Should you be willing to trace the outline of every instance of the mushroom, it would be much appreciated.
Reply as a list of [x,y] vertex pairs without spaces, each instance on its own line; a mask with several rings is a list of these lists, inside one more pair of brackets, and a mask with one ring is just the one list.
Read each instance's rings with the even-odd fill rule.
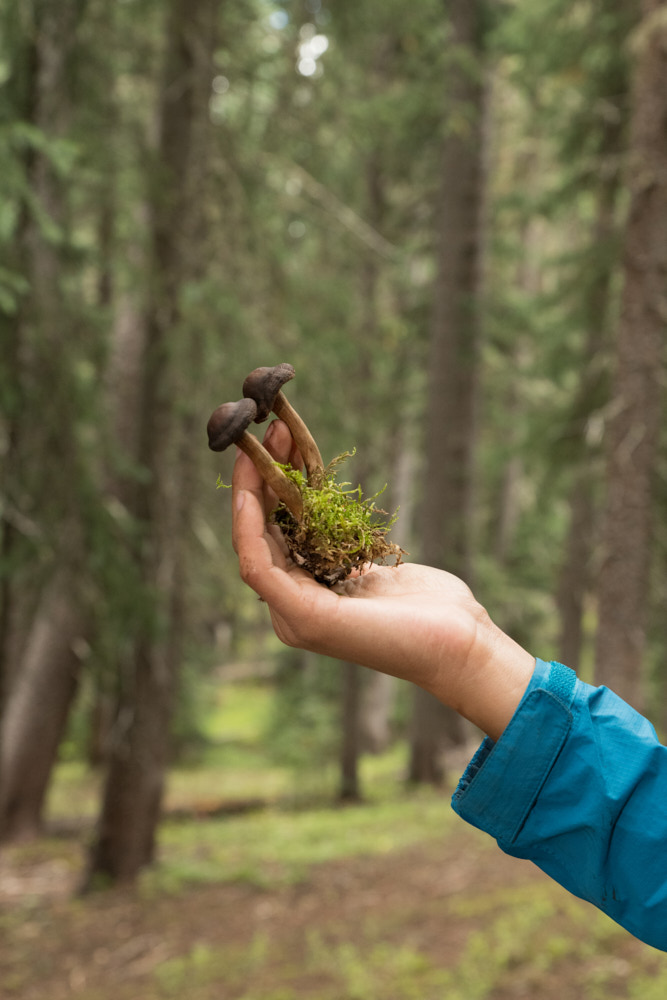
[[243,396],[255,401],[257,408],[255,422],[260,423],[267,419],[268,415],[272,411],[287,424],[304,461],[310,485],[317,488],[321,483],[324,472],[324,465],[320,451],[309,429],[281,390],[283,385],[294,377],[295,373],[293,366],[287,363],[282,363],[273,367],[261,367],[254,370],[248,375],[243,384]]
[[263,479],[290,511],[297,521],[301,522],[303,515],[303,503],[300,491],[295,483],[287,477],[261,443],[253,435],[248,433],[247,428],[257,415],[257,407],[254,400],[245,398],[239,401],[224,403],[217,408],[210,417],[207,427],[209,446],[214,451],[222,452],[232,444],[235,444],[250,457]]

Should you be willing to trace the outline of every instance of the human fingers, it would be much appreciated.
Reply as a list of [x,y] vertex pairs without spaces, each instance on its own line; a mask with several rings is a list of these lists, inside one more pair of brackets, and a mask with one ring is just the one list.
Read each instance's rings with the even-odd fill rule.
[[266,512],[264,504],[264,481],[255,467],[254,463],[242,452],[238,453],[232,475],[232,543],[236,554],[240,556],[240,548],[242,543],[247,546],[248,542],[263,536],[266,520]]
[[299,450],[295,443],[293,443],[290,453],[289,460],[290,465],[295,469],[302,471],[304,467],[303,459]]
[[232,474],[232,496],[238,491],[248,489],[255,492],[261,491],[264,482],[256,467],[250,458],[243,452],[237,448],[237,455]]
[[[263,445],[274,460],[282,465],[292,464],[291,459],[294,447],[290,431],[286,424],[282,421],[277,419],[270,423],[264,436]],[[265,485],[265,504],[267,513],[274,509],[279,501],[276,495],[269,487]]]
[[282,464],[286,464],[289,460],[293,445],[293,440],[288,427],[282,420],[276,419],[270,423],[265,433],[263,443],[274,459]]
[[253,463],[244,453],[239,452],[232,477],[232,542],[241,564],[241,575],[244,575],[243,563],[255,555],[270,556],[271,563],[281,568],[286,568],[287,552],[279,529],[266,523],[267,511],[275,507],[276,499],[272,491],[268,489]]
[[[251,459],[244,453],[239,450],[234,467],[232,479],[233,495],[241,490],[250,490],[256,494],[264,488],[264,481]],[[293,445],[291,435],[286,425],[282,421],[276,420],[270,424],[264,437],[264,445],[275,461],[285,464],[289,459]],[[270,493],[274,506],[276,501],[275,494]]]
[[[276,602],[283,603],[285,595],[282,591],[287,590],[294,598],[296,584],[285,571],[287,567],[286,553],[278,538],[274,536],[274,529],[266,523],[267,506],[265,492],[270,494],[271,505],[276,505],[272,491],[266,491],[264,482],[250,459],[243,453],[238,454],[232,478],[233,492],[232,501],[232,537],[234,548],[239,558],[240,577],[269,603]],[[283,423],[268,437],[272,450],[278,457],[291,449],[291,436]],[[271,575],[272,570],[278,571],[275,575]]]
[[300,452],[293,439],[288,426],[283,420],[276,419],[269,426],[264,438],[264,444],[276,461],[282,464],[289,464],[295,469],[302,470],[304,464]]
[[[276,506],[278,501],[274,492],[267,486],[253,463],[245,453],[239,451],[232,478],[232,503],[233,515],[237,510],[239,492],[248,491],[262,503],[265,515]],[[264,436],[264,445],[276,462],[286,464],[293,449],[293,443],[289,430],[284,422],[275,419],[269,426]],[[237,552],[236,541],[238,531],[238,519],[233,516],[233,543]]]

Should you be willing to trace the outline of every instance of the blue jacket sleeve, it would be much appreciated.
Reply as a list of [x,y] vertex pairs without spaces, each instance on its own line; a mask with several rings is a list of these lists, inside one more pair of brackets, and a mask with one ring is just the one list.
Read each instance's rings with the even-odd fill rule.
[[572,893],[596,905],[635,936],[660,950],[667,951],[667,748],[660,744],[650,723],[605,687],[595,688],[580,681],[568,667],[538,660],[534,675],[508,727],[496,743],[486,738],[462,777],[452,799],[453,809],[465,820],[495,837],[503,852],[532,861]]

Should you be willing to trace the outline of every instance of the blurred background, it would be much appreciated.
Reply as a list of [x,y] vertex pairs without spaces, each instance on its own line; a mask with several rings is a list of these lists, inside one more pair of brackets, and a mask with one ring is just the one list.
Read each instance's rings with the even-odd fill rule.
[[410,557],[464,576],[498,624],[538,657],[561,659],[592,683],[608,683],[665,731],[666,441],[662,430],[667,256],[667,85],[665,0],[335,0],[0,0],[0,802],[0,997],[211,997],[248,1000],[554,997],[664,997],[667,969],[654,952],[454,820],[447,799],[479,736],[427,696],[391,678],[279,646],[263,605],[240,582],[230,539],[230,496],[216,481],[230,482],[233,457],[208,451],[205,424],[218,403],[238,398],[249,370],[286,361],[297,369],[285,392],[311,427],[326,461],[356,448],[343,475],[399,514],[392,535]]

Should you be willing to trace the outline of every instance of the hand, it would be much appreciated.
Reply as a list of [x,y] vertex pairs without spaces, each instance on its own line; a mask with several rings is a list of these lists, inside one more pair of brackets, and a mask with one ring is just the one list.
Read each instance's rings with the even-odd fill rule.
[[[267,602],[277,636],[287,644],[360,664],[412,681],[471,719],[492,736],[498,736],[515,710],[534,668],[533,659],[495,626],[461,579],[443,571],[410,563],[395,567],[374,566],[330,590],[289,560],[279,529],[266,523],[266,515],[276,504],[248,456],[240,453],[233,474],[233,535],[242,578]],[[287,426],[276,420],[269,427],[264,443],[276,460],[298,462]]]

